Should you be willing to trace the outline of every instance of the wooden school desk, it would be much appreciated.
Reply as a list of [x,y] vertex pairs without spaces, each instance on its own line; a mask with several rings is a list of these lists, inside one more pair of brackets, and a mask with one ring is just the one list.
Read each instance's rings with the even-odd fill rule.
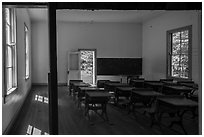
[[79,87],[78,94],[78,106],[79,108],[81,103],[84,99],[83,98],[85,97],[85,93],[91,91],[98,91],[99,92],[104,91],[104,88],[92,87]]
[[[112,95],[110,93],[106,92],[86,92],[85,95],[86,96],[85,99],[85,116],[88,116],[88,118],[90,121],[89,110],[93,110],[97,114],[103,119],[106,121],[109,121],[107,113],[107,103]],[[101,110],[101,113],[97,113],[99,112],[96,110]]]
[[119,98],[120,97],[124,97],[129,98],[131,94],[131,91],[135,88],[133,87],[116,87],[115,94],[115,102],[118,106]]
[[159,124],[161,122],[161,118],[163,113],[172,113],[180,119],[177,121],[172,121],[170,125],[171,128],[174,124],[176,124],[180,125],[186,135],[187,133],[185,129],[184,130],[183,121],[183,115],[189,110],[193,110],[195,111],[198,106],[198,103],[189,99],[186,98],[182,96],[163,96],[158,98],[158,114],[157,112],[159,119],[158,117],[159,122],[158,120]]

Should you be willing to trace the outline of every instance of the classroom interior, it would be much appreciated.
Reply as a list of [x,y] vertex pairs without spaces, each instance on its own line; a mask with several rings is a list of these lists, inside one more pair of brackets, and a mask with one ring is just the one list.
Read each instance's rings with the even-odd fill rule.
[[[62,135],[181,135],[185,134],[196,135],[202,134],[202,45],[202,28],[201,9],[193,10],[121,10],[99,9],[78,9],[56,9],[56,49],[57,83],[58,129],[57,134]],[[49,106],[51,102],[49,94],[50,90],[48,74],[51,70],[49,32],[49,12],[48,7],[42,5],[30,7],[4,4],[2,10],[2,37],[2,55],[3,71],[2,90],[2,134],[19,135],[47,135],[52,134],[50,130]],[[187,51],[183,50],[186,45]]]

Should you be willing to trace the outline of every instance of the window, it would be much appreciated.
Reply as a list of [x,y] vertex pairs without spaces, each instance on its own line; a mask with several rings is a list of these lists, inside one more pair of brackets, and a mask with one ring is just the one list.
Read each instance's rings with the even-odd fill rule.
[[16,44],[16,23],[15,10],[12,8],[5,8],[5,12],[4,10],[5,16],[4,14],[5,20],[5,36],[6,40],[5,45],[5,69],[6,91],[6,95],[7,95],[14,91],[17,86],[17,61]]
[[192,26],[186,26],[188,27],[184,27],[168,31],[167,32],[167,76],[172,78],[187,79],[191,79],[191,70],[192,43]]
[[28,31],[28,26],[27,28],[26,24],[24,24],[24,28],[25,40],[25,78],[28,79],[29,77],[29,46]]

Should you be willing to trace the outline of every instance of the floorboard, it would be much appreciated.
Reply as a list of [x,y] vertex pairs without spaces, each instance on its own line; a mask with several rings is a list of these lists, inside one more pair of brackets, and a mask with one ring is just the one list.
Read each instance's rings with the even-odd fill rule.
[[[170,123],[170,120],[168,116],[164,116],[162,119],[162,124],[161,129],[156,125],[151,128],[150,126],[150,120],[149,116],[143,114],[143,110],[137,110],[135,117],[131,114],[127,115],[127,110],[123,108],[117,107],[109,103],[107,107],[107,112],[109,117],[110,123],[105,122],[97,115],[93,112],[90,112],[91,118],[94,124],[95,125],[91,125],[87,118],[84,115],[84,110],[83,106],[80,108],[77,107],[77,103],[73,99],[73,97],[68,95],[68,88],[65,86],[58,86],[58,104],[59,126],[59,134],[64,135],[160,135],[164,134],[169,135],[177,135],[184,134],[180,127],[174,126],[171,128],[167,127]],[[33,86],[31,92],[26,100],[25,104],[9,134],[16,135],[23,135],[27,134],[28,126],[32,126],[32,131],[39,129],[36,131],[40,131],[40,134],[44,134],[49,133],[48,116],[48,104],[42,100],[42,102],[35,99],[36,95],[39,95],[43,97],[48,97],[48,86]],[[192,119],[190,115],[186,114],[184,121],[184,126],[189,134],[198,134],[198,118]]]

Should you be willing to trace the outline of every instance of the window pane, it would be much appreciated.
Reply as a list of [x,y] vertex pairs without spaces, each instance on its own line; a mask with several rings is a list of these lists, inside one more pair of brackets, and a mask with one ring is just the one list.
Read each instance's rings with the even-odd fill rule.
[[182,53],[181,52],[180,42],[179,44],[174,44],[173,42],[172,49],[172,54],[174,55]]
[[172,65],[177,64],[179,64],[180,59],[180,55],[172,55]]
[[26,67],[25,65],[26,69],[25,67],[26,71],[26,78],[29,78],[29,46],[28,42],[29,44],[28,37],[28,29],[26,25],[24,26],[25,36],[25,49],[26,57],[25,55],[26,59]]
[[5,13],[6,23],[10,24],[10,12],[9,8],[5,8]]
[[173,33],[172,36],[172,54],[180,54],[181,50],[180,47],[180,41],[181,43],[180,38],[180,32],[175,32],[177,33]]
[[29,61],[28,54],[26,54],[26,77],[29,77]]
[[182,43],[181,46],[181,54],[188,54],[188,44],[184,43]]
[[172,71],[171,74],[172,72],[172,76],[177,77],[180,75],[180,71],[181,69],[179,64],[180,60],[180,56],[178,55],[174,55],[176,56],[172,56],[172,63],[171,61],[172,66],[171,67]]
[[15,43],[15,31],[13,25],[11,28],[11,43]]
[[12,87],[12,68],[7,68],[7,73],[6,71],[7,75],[7,90],[11,89]]
[[12,47],[11,46],[7,46],[7,58],[6,56],[7,62],[7,67],[12,67]]
[[181,77],[184,78],[188,78],[189,69],[188,62],[188,54],[186,55],[181,55],[181,63],[180,61],[181,69]]
[[11,9],[10,13],[11,11],[11,42],[14,43],[15,43],[15,25],[14,27],[15,23],[15,18],[14,13],[14,9]]
[[180,76],[180,72],[181,68],[178,64],[174,64],[173,66],[172,64],[172,76],[175,77],[179,77]]
[[10,38],[10,27],[7,23],[6,26],[6,43],[9,44],[11,43]]
[[172,43],[177,45],[178,44],[180,43],[180,32],[175,32],[177,33],[173,33],[172,36]]
[[28,43],[28,33],[26,33],[26,53],[27,55],[29,50]]
[[184,30],[186,31],[181,31],[181,39],[188,39],[188,34],[189,36],[188,31],[189,30]]

